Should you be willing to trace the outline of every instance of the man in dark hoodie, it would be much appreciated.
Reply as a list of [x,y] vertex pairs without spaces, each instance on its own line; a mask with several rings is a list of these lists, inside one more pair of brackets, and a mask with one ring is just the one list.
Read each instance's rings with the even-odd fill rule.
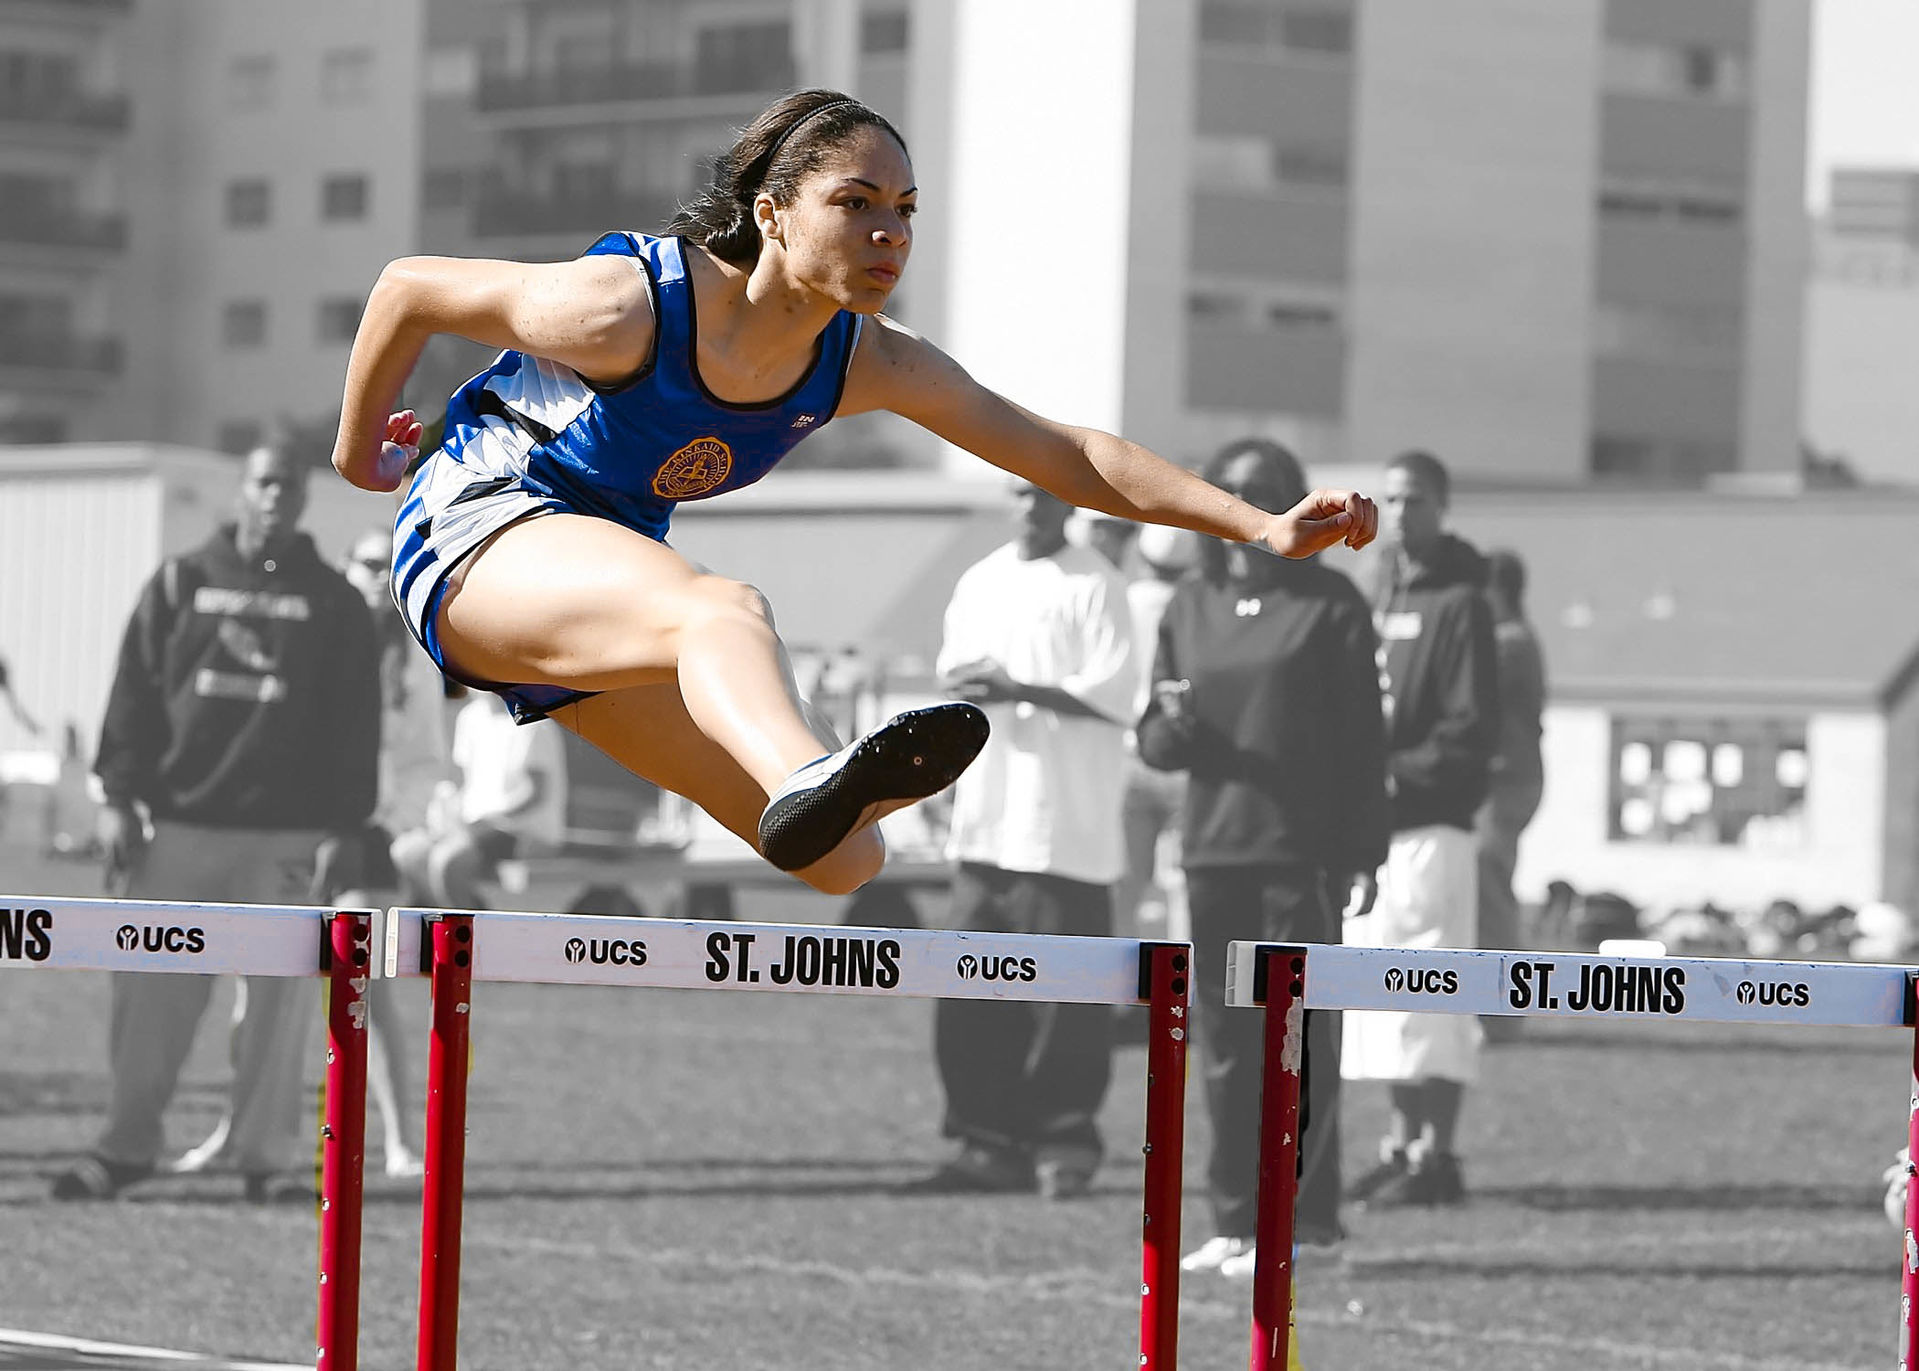
[[[129,898],[177,902],[318,903],[336,883],[376,800],[381,699],[375,630],[362,598],[297,529],[306,496],[306,470],[284,453],[262,448],[246,459],[235,523],[220,528],[200,548],[165,563],[146,584],[125,632],[94,766],[106,798],[99,825],[111,889]],[[104,1199],[153,1174],[163,1144],[162,1118],[210,995],[211,975],[114,973],[109,1034],[112,1087],[107,1123],[92,1152],[54,1182],[56,1199]],[[224,1148],[252,1200],[273,1199],[300,1160],[304,1046],[318,991],[312,979],[248,978],[246,1014],[234,1040],[233,1124]]]
[[[1427,452],[1411,450],[1389,464],[1381,503],[1382,567],[1373,603],[1386,725],[1392,837],[1373,912],[1348,921],[1348,944],[1396,947],[1472,947],[1477,939],[1475,812],[1486,797],[1491,759],[1497,744],[1497,668],[1492,621],[1482,590],[1485,564],[1473,547],[1443,529],[1451,485],[1445,464]],[[1391,1093],[1391,1133],[1382,1143],[1380,1163],[1351,1186],[1350,1197],[1379,1204],[1460,1204],[1466,1194],[1453,1142],[1464,1090],[1476,1077],[1481,1030],[1472,1016],[1375,1011],[1346,1014],[1342,1071],[1347,1080],[1385,1080]],[[1408,990],[1409,1010],[1422,998]]]

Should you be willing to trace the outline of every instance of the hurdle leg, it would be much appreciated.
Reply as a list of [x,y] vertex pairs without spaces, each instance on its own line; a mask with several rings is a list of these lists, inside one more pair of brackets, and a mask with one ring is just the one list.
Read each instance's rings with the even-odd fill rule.
[[1899,1371],[1919,1371],[1919,1186],[1913,1183],[1912,1167],[1919,1162],[1919,977],[1909,975],[1907,982],[1907,1007],[1915,1023],[1912,1064],[1909,1082],[1908,1167],[1902,1254],[1902,1287]]
[[444,914],[430,921],[432,1009],[425,1147],[418,1352],[417,1371],[456,1371],[472,965],[473,920],[471,915]]
[[356,1371],[360,1276],[368,1040],[366,995],[371,971],[372,914],[366,912],[334,912],[324,929],[324,970],[328,978],[328,1031],[324,1121],[322,1132],[319,1299],[317,1371]]
[[1140,1366],[1147,1371],[1175,1371],[1177,1354],[1180,1241],[1186,1060],[1189,1041],[1189,950],[1182,944],[1151,945],[1146,954],[1150,998],[1148,1053],[1140,1345]]
[[1251,1371],[1286,1371],[1291,1322],[1300,1105],[1301,1070],[1305,1043],[1305,948],[1295,946],[1263,947],[1265,1006],[1262,1105],[1251,1354]]

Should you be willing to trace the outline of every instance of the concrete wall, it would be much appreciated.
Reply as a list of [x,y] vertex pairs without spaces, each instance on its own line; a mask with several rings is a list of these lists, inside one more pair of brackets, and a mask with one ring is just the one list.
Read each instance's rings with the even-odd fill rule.
[[1524,0],[1380,0],[1360,7],[1348,389],[1349,461],[1376,461],[1411,446],[1430,447],[1461,471],[1573,478],[1586,467],[1592,278],[1600,25],[1598,0],[1567,0],[1544,6]]

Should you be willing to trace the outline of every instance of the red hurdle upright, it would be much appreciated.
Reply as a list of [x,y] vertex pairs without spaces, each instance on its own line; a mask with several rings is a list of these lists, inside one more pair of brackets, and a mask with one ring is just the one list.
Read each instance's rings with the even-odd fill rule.
[[1305,1004],[1306,948],[1297,946],[1262,948],[1265,1006],[1262,1111],[1251,1352],[1251,1371],[1283,1371],[1287,1364],[1292,1310],[1301,1077],[1305,1038]]
[[324,1125],[322,1131],[319,1296],[316,1371],[357,1371],[368,1036],[366,994],[371,974],[373,922],[371,913],[340,911],[327,917],[321,947],[321,972],[327,977],[328,1027]]
[[432,1009],[425,1153],[418,1350],[418,1371],[456,1371],[472,965],[473,917],[467,914],[444,914],[429,920]]
[[1910,1074],[1907,1179],[1902,1256],[1902,1287],[1899,1371],[1919,1371],[1919,1185],[1913,1184],[1914,1165],[1919,1162],[1919,976],[1909,976],[1906,995],[1906,1011],[1915,1027],[1911,1070]]
[[1147,1127],[1145,1149],[1140,1365],[1146,1371],[1173,1371],[1177,1358],[1181,1199],[1182,1195],[1184,1087],[1189,1036],[1189,952],[1183,944],[1161,944],[1145,949],[1146,992],[1150,1000],[1147,1064]]

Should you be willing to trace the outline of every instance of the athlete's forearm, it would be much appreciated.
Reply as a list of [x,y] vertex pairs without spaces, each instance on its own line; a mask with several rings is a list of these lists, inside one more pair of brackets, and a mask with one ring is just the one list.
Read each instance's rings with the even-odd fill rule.
[[1133,520],[1166,524],[1237,542],[1259,542],[1275,517],[1218,489],[1191,472],[1126,439],[1097,430],[1059,425],[1082,459],[1076,482],[1081,488],[1076,495],[1054,491],[1075,504]]
[[370,490],[392,490],[402,473],[383,469],[383,441],[387,419],[431,332],[417,321],[410,307],[408,280],[390,266],[375,284],[362,317],[349,358],[333,465],[353,485]]

